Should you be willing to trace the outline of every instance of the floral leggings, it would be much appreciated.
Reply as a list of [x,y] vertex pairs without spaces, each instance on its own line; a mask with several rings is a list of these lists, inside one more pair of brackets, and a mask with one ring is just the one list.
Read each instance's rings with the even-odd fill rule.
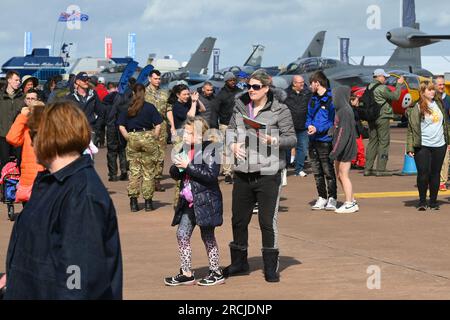
[[[177,238],[181,263],[181,269],[187,273],[191,272],[191,259],[192,255],[191,242],[190,240],[195,226],[191,221],[188,214],[183,214],[179,225],[177,231]],[[219,251],[217,243],[215,237],[214,233],[215,227],[200,227],[202,239],[205,245],[209,260],[209,267],[211,271],[217,272],[219,269]]]

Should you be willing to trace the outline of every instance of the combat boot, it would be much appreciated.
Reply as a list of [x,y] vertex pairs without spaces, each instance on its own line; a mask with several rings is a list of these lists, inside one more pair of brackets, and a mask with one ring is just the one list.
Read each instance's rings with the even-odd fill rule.
[[136,197],[130,197],[130,206],[131,212],[138,212],[139,210],[138,201]]
[[227,266],[223,271],[223,275],[227,278],[231,276],[240,275],[249,275],[249,265],[247,259],[247,249],[241,249],[236,247],[232,244],[230,244],[231,265]]
[[165,189],[161,184],[160,180],[155,180],[155,191],[160,192],[165,192]]
[[146,213],[147,212],[152,211],[154,210],[153,206],[152,201],[151,199],[145,199],[145,205],[144,205]]
[[278,269],[279,263],[278,259],[279,253],[278,249],[263,249],[262,251],[264,266],[264,272],[265,280],[268,282],[279,282],[280,280]]

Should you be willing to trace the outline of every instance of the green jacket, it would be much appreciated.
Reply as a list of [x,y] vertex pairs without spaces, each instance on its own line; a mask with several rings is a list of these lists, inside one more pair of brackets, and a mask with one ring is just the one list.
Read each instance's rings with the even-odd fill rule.
[[5,90],[0,91],[0,137],[6,137],[6,136],[14,121],[24,104],[23,99],[23,95],[22,91],[18,91],[12,98],[7,94]]
[[[374,91],[374,96],[375,102],[382,106],[380,113],[380,117],[377,119],[393,119],[394,117],[393,108],[392,110],[391,102],[400,99],[401,93],[401,89],[402,85],[397,83],[395,92],[390,90],[388,86],[382,84],[382,85],[378,86]],[[379,83],[377,80],[369,85],[369,89],[374,88],[372,87]]]
[[[414,152],[414,147],[421,147],[422,143],[421,138],[422,137],[421,130],[421,121],[422,121],[420,113],[419,105],[417,103],[413,108],[409,108],[407,111],[408,124],[407,137],[407,143],[406,152]],[[444,117],[443,123],[444,127],[444,134],[445,140],[448,146],[450,143],[450,125],[448,119],[445,115],[445,110],[441,101],[442,100],[435,100]]]

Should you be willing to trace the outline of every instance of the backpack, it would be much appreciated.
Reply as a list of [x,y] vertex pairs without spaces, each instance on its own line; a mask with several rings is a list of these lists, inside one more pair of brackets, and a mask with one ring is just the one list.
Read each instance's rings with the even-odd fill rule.
[[361,98],[361,104],[357,109],[360,120],[371,122],[375,122],[380,115],[381,108],[382,106],[378,104],[375,100],[374,95],[374,90],[381,84],[377,82],[370,90],[369,87],[370,85],[367,86],[365,91]]

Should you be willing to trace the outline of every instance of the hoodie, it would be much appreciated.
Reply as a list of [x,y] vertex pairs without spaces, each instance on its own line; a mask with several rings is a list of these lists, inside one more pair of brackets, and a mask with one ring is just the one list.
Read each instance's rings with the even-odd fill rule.
[[353,110],[349,103],[351,90],[350,87],[344,86],[333,89],[332,95],[333,103],[335,107],[336,113],[334,122],[334,126],[331,130],[333,134],[332,150],[329,156],[331,160],[336,160],[342,162],[350,162],[356,157],[357,151],[357,145],[356,140],[357,138],[356,127]]

